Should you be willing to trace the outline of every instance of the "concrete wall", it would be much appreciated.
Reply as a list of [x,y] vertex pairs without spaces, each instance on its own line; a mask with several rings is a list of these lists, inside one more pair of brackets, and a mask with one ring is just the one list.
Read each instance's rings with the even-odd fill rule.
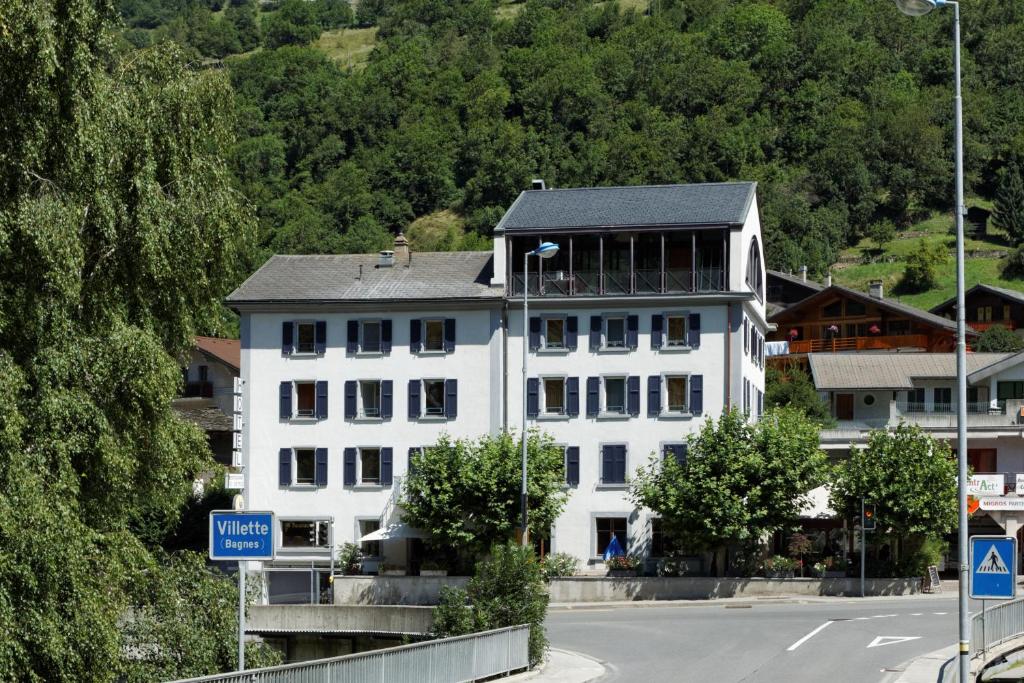
[[[704,599],[738,597],[787,596],[860,596],[859,579],[848,578],[828,579],[788,579],[689,577],[638,577],[632,578],[572,577],[552,580],[550,584],[551,603],[560,603],[650,600]],[[904,579],[867,579],[865,585],[866,595],[909,595],[921,592],[920,578]]]
[[245,629],[249,633],[359,633],[382,634],[408,634],[417,635],[429,632],[433,617],[431,607],[373,605],[275,605],[249,607]]
[[334,576],[334,605],[434,605],[438,603],[441,587],[446,586],[456,588],[465,586],[469,577],[369,576]]

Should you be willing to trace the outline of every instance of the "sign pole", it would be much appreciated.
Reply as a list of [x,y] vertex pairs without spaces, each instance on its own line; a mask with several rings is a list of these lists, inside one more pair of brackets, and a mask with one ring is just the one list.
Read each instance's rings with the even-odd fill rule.
[[246,595],[246,562],[241,560],[238,563],[238,586],[239,594],[238,635],[238,670],[242,672],[245,668],[245,617]]
[[862,496],[861,505],[861,536],[860,569],[860,594],[863,599],[865,596],[865,577],[866,555],[866,533],[864,520],[865,502]]

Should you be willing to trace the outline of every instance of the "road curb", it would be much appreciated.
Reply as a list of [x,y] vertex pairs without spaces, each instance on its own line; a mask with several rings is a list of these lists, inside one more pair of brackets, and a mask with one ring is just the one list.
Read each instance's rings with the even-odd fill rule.
[[548,655],[541,664],[535,669],[508,677],[502,680],[509,681],[549,681],[561,683],[586,683],[597,680],[607,674],[608,668],[606,664],[595,658],[585,654],[559,648],[549,648]]
[[833,604],[865,604],[879,602],[914,600],[929,601],[937,599],[947,599],[955,596],[939,594],[917,594],[913,595],[852,597],[830,596],[780,596],[744,598],[709,598],[685,600],[649,600],[590,602],[556,603],[549,604],[549,611],[582,611],[587,610],[630,609],[705,607],[719,605],[723,607],[755,607],[759,606],[805,604],[810,605]]

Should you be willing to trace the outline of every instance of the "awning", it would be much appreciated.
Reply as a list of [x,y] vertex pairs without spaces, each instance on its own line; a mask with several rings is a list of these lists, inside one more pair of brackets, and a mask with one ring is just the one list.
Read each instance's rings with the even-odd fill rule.
[[789,341],[767,341],[764,348],[766,357],[783,356],[789,354]]
[[357,542],[366,542],[399,539],[423,539],[430,538],[430,534],[401,523],[396,523],[378,529],[359,538]]
[[806,519],[816,519],[831,518],[836,516],[836,512],[829,507],[829,498],[830,490],[827,484],[809,491],[807,495],[809,499],[800,512],[800,517]]

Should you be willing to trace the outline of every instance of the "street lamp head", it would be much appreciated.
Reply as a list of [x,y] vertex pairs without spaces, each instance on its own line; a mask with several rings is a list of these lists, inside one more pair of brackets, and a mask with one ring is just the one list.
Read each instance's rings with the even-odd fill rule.
[[942,6],[946,4],[945,0],[895,0],[896,5],[901,12],[909,16],[921,16],[930,12],[934,9]]
[[559,245],[549,242],[544,242],[536,249],[529,254],[536,255],[545,259],[550,258],[556,254],[559,249]]

